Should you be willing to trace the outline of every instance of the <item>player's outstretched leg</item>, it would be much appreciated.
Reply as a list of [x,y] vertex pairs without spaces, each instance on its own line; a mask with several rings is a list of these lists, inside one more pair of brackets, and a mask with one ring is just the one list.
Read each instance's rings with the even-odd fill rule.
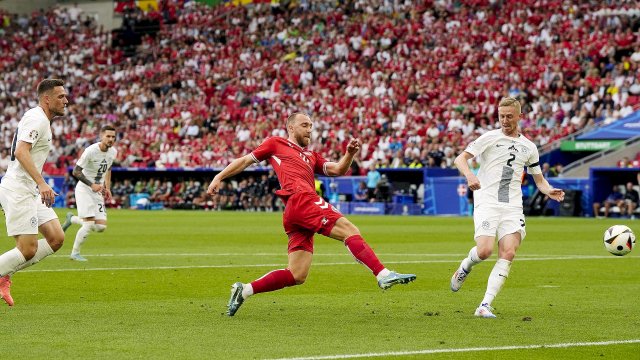
[[235,314],[243,303],[244,302],[244,298],[242,294],[244,285],[240,282],[237,282],[232,285],[231,292],[231,296],[228,305],[227,316],[234,316]]
[[361,235],[358,234],[347,237],[344,241],[345,246],[357,261],[369,268],[376,277],[378,281],[378,286],[384,290],[398,284],[406,284],[415,280],[417,275],[413,274],[401,274],[387,269],[380,261],[375,253],[366,242]]
[[12,297],[10,293],[10,289],[11,283],[9,275],[4,275],[6,276],[0,277],[0,297],[6,302],[8,306],[13,306],[14,302]]
[[83,244],[86,240],[90,233],[93,229],[95,222],[93,221],[83,221],[80,230],[77,232],[70,257],[71,260],[86,262],[88,260],[80,255],[81,248]]
[[463,260],[458,268],[454,273],[451,279],[450,283],[450,287],[452,291],[457,292],[461,287],[468,275],[471,271],[473,266],[478,264],[483,261],[478,255],[477,251],[477,247],[473,247],[468,253],[468,257]]
[[380,277],[378,280],[378,285],[381,289],[385,290],[390,288],[395,285],[400,284],[408,284],[416,279],[416,274],[404,274],[398,273],[394,271],[389,271],[389,273],[385,276]]

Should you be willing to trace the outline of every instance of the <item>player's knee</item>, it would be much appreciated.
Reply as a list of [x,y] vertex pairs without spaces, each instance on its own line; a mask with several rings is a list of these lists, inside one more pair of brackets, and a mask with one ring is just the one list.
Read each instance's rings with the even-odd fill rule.
[[503,259],[510,261],[514,261],[513,260],[515,257],[516,252],[514,249],[511,249],[503,251],[502,252],[500,255],[500,258]]
[[61,248],[63,244],[64,240],[64,233],[60,233],[62,234],[57,234],[46,239],[48,243],[54,252]]
[[302,285],[306,280],[308,275],[308,271],[290,269],[291,272],[295,281],[296,286],[297,285]]
[[492,255],[492,249],[490,248],[484,248],[478,247],[477,250],[478,257],[482,260],[486,260],[488,258]]
[[105,231],[107,227],[107,225],[105,224],[96,224],[92,226],[93,231],[101,233]]
[[27,261],[32,259],[35,255],[37,250],[37,246],[28,246],[24,247],[18,248],[24,257]]

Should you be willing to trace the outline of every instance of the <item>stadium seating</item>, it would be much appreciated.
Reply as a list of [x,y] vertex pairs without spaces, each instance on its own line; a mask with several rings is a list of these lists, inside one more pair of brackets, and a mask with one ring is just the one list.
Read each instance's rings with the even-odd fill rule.
[[[3,19],[0,64],[4,77],[0,85],[0,144],[7,149],[22,113],[34,104],[34,87],[45,75],[64,78],[70,93],[69,115],[52,123],[57,149],[45,170],[50,174],[61,174],[65,165],[72,165],[84,147],[94,141],[100,125],[107,123],[118,126],[118,165],[126,167],[190,168],[219,168],[258,145],[266,136],[283,136],[283,122],[289,112],[302,110],[311,113],[316,121],[312,148],[333,160],[341,154],[348,136],[357,135],[363,140],[360,169],[377,158],[381,164],[391,164],[398,151],[405,156],[395,166],[407,166],[413,157],[424,166],[451,167],[453,159],[471,139],[496,126],[495,104],[500,97],[508,95],[522,98],[525,115],[522,124],[523,132],[539,145],[545,145],[592,123],[613,121],[637,109],[640,92],[637,20],[623,15],[599,16],[598,10],[630,5],[623,1],[568,4],[555,1],[506,1],[498,8],[488,1],[424,1],[411,5],[381,1],[351,2],[335,7],[317,1],[306,7],[281,9],[274,13],[265,3],[243,7],[209,7],[195,2],[163,1],[160,9],[146,12],[124,6],[125,26],[152,20],[160,25],[154,34],[142,33],[131,57],[124,57],[126,49],[109,46],[112,36],[81,16],[77,19],[60,7],[26,16],[0,12]],[[36,41],[28,34],[39,33]]]

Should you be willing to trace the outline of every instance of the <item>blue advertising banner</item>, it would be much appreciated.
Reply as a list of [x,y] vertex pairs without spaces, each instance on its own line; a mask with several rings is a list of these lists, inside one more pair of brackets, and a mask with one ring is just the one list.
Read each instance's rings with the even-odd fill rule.
[[371,215],[385,215],[385,204],[376,202],[372,203],[360,202],[351,202],[350,205],[350,214]]
[[618,120],[611,124],[577,137],[577,140],[615,139],[628,139],[640,135],[640,110],[622,119]]
[[469,212],[469,206],[467,196],[467,186],[464,177],[454,176],[456,177],[441,177],[433,178],[425,177],[424,208],[424,214],[431,215],[467,215]]

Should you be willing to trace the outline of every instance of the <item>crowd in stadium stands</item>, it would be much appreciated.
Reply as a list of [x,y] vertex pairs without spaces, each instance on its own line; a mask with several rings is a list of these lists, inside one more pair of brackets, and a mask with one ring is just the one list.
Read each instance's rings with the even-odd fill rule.
[[633,160],[628,157],[623,157],[617,164],[619,168],[640,168],[640,152],[638,152]]
[[[110,46],[112,35],[76,9],[68,10],[60,7],[26,16],[0,12],[0,148],[9,148],[20,116],[36,103],[34,87],[44,77],[64,78],[71,99],[68,115],[52,123],[55,144],[44,170],[48,175],[63,174],[74,164],[83,148],[95,141],[100,125],[111,124],[117,126],[119,156],[115,166],[168,168],[185,167],[219,168],[257,146],[267,136],[285,136],[284,121],[291,111],[307,111],[315,121],[311,149],[337,160],[350,136],[358,136],[364,144],[352,171],[364,175],[370,164],[380,167],[453,167],[453,159],[472,139],[496,126],[496,102],[507,94],[521,99],[525,116],[521,124],[523,132],[541,147],[580,129],[614,121],[634,111],[640,105],[640,42],[638,17],[628,15],[640,11],[640,2],[619,0],[570,2],[555,0],[500,1],[478,0],[402,1],[360,0],[343,2],[327,1],[300,1],[296,7],[256,4],[244,7],[209,6],[190,1],[158,1],[161,9],[145,11],[123,7],[125,32],[150,19],[159,22],[159,33],[143,35],[134,57],[126,57],[122,49]],[[247,205],[256,199],[236,200]]]
[[[231,181],[224,183],[219,193],[211,199],[206,193],[208,183],[192,178],[184,180],[180,179],[171,180],[164,178],[156,178],[132,180],[128,179],[114,180],[112,186],[112,199],[107,202],[107,206],[113,208],[141,208],[140,204],[135,204],[135,199],[145,199],[143,208],[147,208],[151,203],[161,204],[161,208],[182,209],[269,211],[280,210],[283,206],[274,193],[280,187],[274,171],[267,173],[255,177],[251,176],[238,181]],[[76,180],[66,174],[63,186],[66,192],[66,207],[76,207],[74,191]]]

